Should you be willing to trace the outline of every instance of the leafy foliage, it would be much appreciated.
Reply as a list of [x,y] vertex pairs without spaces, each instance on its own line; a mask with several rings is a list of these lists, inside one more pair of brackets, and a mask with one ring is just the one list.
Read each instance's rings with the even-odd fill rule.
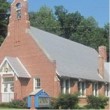
[[27,104],[25,100],[14,100],[11,102],[9,102],[9,108],[26,108],[27,106]]
[[88,96],[88,103],[87,108],[98,109],[104,109],[107,104],[108,100],[108,98],[103,96],[99,96],[99,97],[94,96],[90,95],[92,96]]
[[30,17],[30,21],[32,26],[36,27],[40,27],[39,28],[53,33],[57,33],[58,30],[55,29],[59,27],[59,23],[57,22],[53,13],[51,9],[45,6],[44,6],[42,7],[41,7],[39,11],[37,13],[31,12],[29,13]]
[[5,108],[23,108],[21,109],[26,108],[27,108],[27,105],[25,100],[13,100],[12,102],[6,103],[2,103],[1,102],[0,107]]
[[6,36],[7,32],[8,16],[9,16],[7,12],[8,12],[9,6],[9,2],[8,4],[7,0],[0,0],[0,44],[1,44]]
[[78,100],[78,96],[76,93],[75,95],[71,94],[61,94],[55,101],[55,98],[52,102],[52,105],[54,109],[59,109],[57,108],[66,109],[70,109],[77,108]]

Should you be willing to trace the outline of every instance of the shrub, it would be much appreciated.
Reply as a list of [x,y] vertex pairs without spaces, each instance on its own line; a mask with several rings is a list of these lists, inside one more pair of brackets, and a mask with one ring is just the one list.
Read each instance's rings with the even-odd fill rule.
[[88,96],[88,105],[86,106],[87,108],[98,109],[104,109],[107,104],[107,103],[109,99],[107,97],[101,96],[97,97],[92,95],[90,96]]
[[8,108],[9,107],[9,103],[0,103],[0,107],[4,108]]
[[14,100],[11,102],[9,102],[9,107],[12,108],[26,108],[27,107],[26,102],[27,101],[21,100]]
[[53,108],[58,109],[58,108],[65,109],[69,109],[67,108],[71,109],[75,108],[73,109],[77,108],[78,102],[78,96],[76,93],[75,95],[71,94],[61,94],[57,99],[52,102],[53,106]]

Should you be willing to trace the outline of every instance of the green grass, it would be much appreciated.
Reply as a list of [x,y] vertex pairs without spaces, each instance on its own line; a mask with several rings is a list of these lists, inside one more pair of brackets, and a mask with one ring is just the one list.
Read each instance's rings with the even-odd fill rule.
[[29,110],[27,109],[22,109],[12,108],[8,108],[2,107],[4,108],[0,107],[0,110]]

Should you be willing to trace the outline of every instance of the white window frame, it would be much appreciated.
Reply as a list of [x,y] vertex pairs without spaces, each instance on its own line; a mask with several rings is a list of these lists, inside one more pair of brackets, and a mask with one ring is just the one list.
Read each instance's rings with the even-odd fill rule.
[[[1,85],[1,92],[3,93],[14,93],[14,88],[13,91],[9,91],[11,89],[8,89],[12,86],[10,85],[13,84],[13,89],[14,87],[14,77],[10,77],[9,78],[13,78],[13,80],[11,81],[5,81],[4,83],[4,78],[2,76]],[[4,90],[4,84],[7,84],[7,87],[8,91],[6,92]],[[7,77],[5,77],[7,78],[9,77]]]
[[[66,93],[69,94],[70,94],[70,79],[66,79]],[[67,82],[68,82],[68,83],[67,84]]]
[[110,84],[106,83],[108,84],[105,84],[105,96],[108,97],[110,96]]
[[[67,93],[70,94],[70,79],[62,79],[62,84],[61,84],[62,87],[61,88],[62,89],[62,93],[65,94]],[[68,87],[68,92],[66,92]],[[67,80],[68,80],[68,84],[66,84],[67,83]],[[67,86],[69,86],[67,87]]]
[[[78,88],[80,95],[79,93],[79,97],[86,97],[86,82],[84,81],[79,81],[81,82],[77,82],[79,83],[78,86],[79,86]],[[83,89],[82,86],[83,88],[82,84],[84,84],[84,95],[81,93],[83,93]]]
[[[98,87],[98,82],[94,82],[93,85],[93,94],[94,96],[98,96],[99,92]],[[95,88],[95,85],[97,85],[97,88]],[[96,92],[97,89],[97,95],[95,94]]]
[[[40,78],[35,78],[33,79],[33,89],[34,91],[41,88],[41,81]],[[36,81],[40,80],[40,86],[38,87],[38,84],[36,84]],[[37,83],[39,83],[37,82]]]

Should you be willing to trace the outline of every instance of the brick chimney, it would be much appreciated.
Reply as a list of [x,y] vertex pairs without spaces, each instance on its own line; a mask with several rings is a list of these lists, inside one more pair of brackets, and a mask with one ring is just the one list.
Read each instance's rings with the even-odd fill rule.
[[99,52],[98,66],[98,71],[100,75],[104,78],[104,64],[107,60],[107,56],[106,47],[104,46],[99,46],[98,50]]

